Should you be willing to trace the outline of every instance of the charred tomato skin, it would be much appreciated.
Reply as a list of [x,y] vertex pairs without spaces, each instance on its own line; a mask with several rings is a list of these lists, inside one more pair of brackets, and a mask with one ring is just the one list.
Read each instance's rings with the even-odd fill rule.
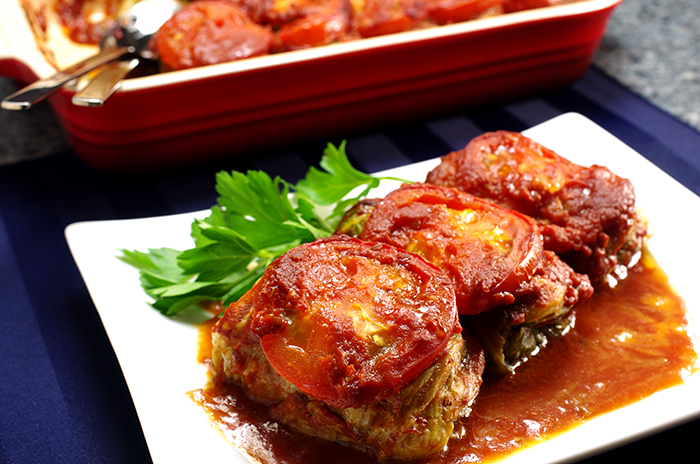
[[354,238],[341,236],[318,240],[294,248],[273,262],[259,281],[243,298],[228,309],[214,330],[230,330],[234,326],[249,334],[241,337],[242,343],[258,343],[276,373],[307,395],[338,408],[357,407],[382,400],[399,390],[443,354],[450,338],[460,330],[452,283],[443,272],[418,256],[385,244],[367,243]]

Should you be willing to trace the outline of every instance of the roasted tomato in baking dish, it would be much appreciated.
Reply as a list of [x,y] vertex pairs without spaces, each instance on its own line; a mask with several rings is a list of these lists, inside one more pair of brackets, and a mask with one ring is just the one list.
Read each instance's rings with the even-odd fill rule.
[[305,433],[349,444],[382,458],[412,459],[441,450],[453,432],[454,421],[469,414],[471,403],[479,388],[484,364],[483,352],[478,343],[459,326],[452,283],[441,271],[418,256],[385,244],[368,243],[347,237],[334,237],[298,246],[274,261],[252,289],[228,308],[212,332],[214,372],[241,385],[250,397],[270,405],[273,416]]
[[527,10],[546,7],[568,3],[572,3],[578,0],[502,0],[503,8],[504,13],[510,13]]
[[225,0],[200,0],[186,5],[164,24],[156,34],[155,45],[163,64],[171,69],[176,70],[232,61],[267,54],[273,42],[273,33],[269,28],[256,24],[244,10]]
[[489,16],[495,16],[503,13],[502,0],[427,0],[429,18],[439,24],[445,24],[461,22]]
[[428,183],[450,187],[484,198],[534,218],[543,234],[546,248],[555,252],[578,272],[586,273],[594,283],[625,276],[627,266],[634,264],[641,250],[647,227],[636,210],[634,189],[630,181],[614,174],[605,167],[599,166],[584,167],[571,162],[538,143],[518,133],[499,131],[485,134],[474,139],[463,149],[446,155],[441,162],[427,177]]
[[301,0],[297,1],[281,0],[236,0],[235,3],[245,10],[256,22],[272,27],[275,32],[275,40],[272,52],[279,52],[307,48],[346,40],[349,31],[352,14],[352,7],[349,0]]
[[360,37],[369,37],[378,36],[411,30],[422,20],[427,16],[426,4],[424,0],[351,0],[354,11],[352,31]]
[[315,0],[309,1],[309,5],[302,16],[282,25],[276,33],[275,51],[285,51],[307,48],[345,40],[349,33],[352,14],[352,7],[348,0]]
[[482,343],[489,356],[491,369],[510,372],[543,346],[549,336],[561,334],[573,323],[572,310],[576,304],[589,298],[593,291],[588,277],[576,273],[552,252],[544,251],[539,228],[531,218],[454,189],[424,184],[404,185],[381,200],[362,201],[347,213],[335,233],[356,235],[363,240],[382,242],[416,253],[443,270],[452,280],[456,290],[458,311],[463,315],[462,321]]

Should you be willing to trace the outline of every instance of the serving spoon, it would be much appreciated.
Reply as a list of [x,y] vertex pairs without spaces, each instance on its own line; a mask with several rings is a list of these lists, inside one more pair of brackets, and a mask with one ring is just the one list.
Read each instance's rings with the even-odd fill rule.
[[114,27],[105,35],[100,44],[100,52],[86,59],[48,77],[38,80],[4,99],[1,104],[2,108],[12,110],[28,109],[57,92],[64,85],[99,67],[129,55],[136,57],[148,59],[157,59],[157,54],[150,46],[150,40],[160,27],[182,6],[178,0],[144,0],[136,4],[125,13],[119,17]]

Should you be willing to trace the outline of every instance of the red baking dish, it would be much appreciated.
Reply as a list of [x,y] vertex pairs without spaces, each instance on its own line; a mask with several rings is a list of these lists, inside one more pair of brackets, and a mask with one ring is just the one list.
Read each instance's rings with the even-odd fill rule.
[[[424,117],[520,96],[571,83],[586,71],[603,35],[610,14],[622,0],[583,0],[583,1],[449,25],[192,69],[127,79],[102,108],[81,107],[71,104],[76,86],[65,88],[49,100],[65,129],[70,143],[80,158],[93,167],[111,172],[140,172],[172,168],[290,144],[312,138],[342,136],[357,131],[417,117]],[[52,48],[52,38],[45,43],[43,54],[19,3],[29,0],[9,0],[0,9],[0,73],[26,83],[55,72],[46,55],[66,64],[95,49],[88,47],[66,47],[65,40]]]

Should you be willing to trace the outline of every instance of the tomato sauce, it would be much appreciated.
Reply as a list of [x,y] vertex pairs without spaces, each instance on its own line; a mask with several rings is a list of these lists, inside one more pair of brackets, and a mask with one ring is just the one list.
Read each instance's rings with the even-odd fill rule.
[[[495,377],[486,376],[472,413],[463,425],[464,433],[461,438],[451,440],[445,451],[418,462],[426,463],[489,462],[568,430],[593,417],[642,399],[658,391],[682,383],[683,377],[697,368],[697,355],[693,339],[686,330],[689,323],[684,302],[671,288],[666,275],[646,251],[642,260],[615,289],[600,290],[577,310],[575,328],[565,336],[554,340],[535,357],[518,368],[515,374]],[[249,401],[238,387],[213,383],[189,395],[209,413],[213,424],[233,445],[267,464],[283,462],[292,464],[335,463],[374,463],[374,459],[358,451],[300,434],[269,419],[265,406]],[[200,346],[199,360],[207,360],[211,347],[206,340],[213,323],[202,326],[203,341]]]
[[120,0],[106,0],[102,3],[98,3],[87,0],[56,0],[54,7],[58,21],[65,29],[66,35],[75,43],[98,45],[103,36],[115,23],[121,4]]

